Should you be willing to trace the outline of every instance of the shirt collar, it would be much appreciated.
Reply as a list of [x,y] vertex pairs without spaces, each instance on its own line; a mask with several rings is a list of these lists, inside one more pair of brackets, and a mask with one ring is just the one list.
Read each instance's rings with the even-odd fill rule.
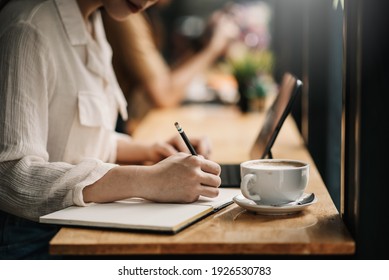
[[58,11],[64,25],[64,27],[70,42],[73,46],[76,45],[80,45],[87,44],[87,31],[78,5],[76,0],[54,0],[56,4]]
[[[54,0],[57,6],[59,13],[61,19],[63,23],[65,31],[69,39],[71,45],[74,46],[85,45],[86,55],[84,62],[87,68],[94,73],[106,80],[105,66],[101,51],[97,45],[96,46],[97,42],[93,42],[91,38],[86,29],[79,7],[76,0]],[[98,31],[96,34],[99,43],[101,43],[100,32],[97,27],[96,30]],[[93,23],[96,28],[96,19],[97,18],[93,17]]]

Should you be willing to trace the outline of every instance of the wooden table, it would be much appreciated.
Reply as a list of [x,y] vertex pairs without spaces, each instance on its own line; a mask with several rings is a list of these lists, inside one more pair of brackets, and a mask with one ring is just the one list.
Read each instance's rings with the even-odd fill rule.
[[[345,226],[302,140],[293,120],[288,117],[273,148],[273,157],[278,158],[287,158],[303,160],[311,163],[310,180],[307,192],[315,192],[319,202],[296,214],[283,216],[271,216],[257,215],[247,211],[234,203],[223,210],[204,219],[175,235],[165,235],[149,233],[128,232],[99,229],[62,228],[50,243],[51,254],[76,255],[108,255],[177,254],[219,254],[292,255],[352,255],[355,251],[355,243]],[[222,163],[240,162],[248,159],[249,150],[259,130],[264,118],[262,113],[241,114],[235,107],[198,105],[179,108],[152,111],[139,126],[134,137],[146,141],[166,139],[177,133],[173,122],[178,121],[189,136],[208,136],[213,144],[213,160]]]

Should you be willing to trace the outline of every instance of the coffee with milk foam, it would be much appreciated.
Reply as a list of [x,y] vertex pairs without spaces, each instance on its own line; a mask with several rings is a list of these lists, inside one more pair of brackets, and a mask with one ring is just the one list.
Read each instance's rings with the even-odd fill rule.
[[252,162],[244,166],[247,168],[259,169],[264,170],[276,170],[293,169],[300,168],[306,165],[303,163],[296,162],[282,161],[276,161],[268,162],[265,161],[261,162]]

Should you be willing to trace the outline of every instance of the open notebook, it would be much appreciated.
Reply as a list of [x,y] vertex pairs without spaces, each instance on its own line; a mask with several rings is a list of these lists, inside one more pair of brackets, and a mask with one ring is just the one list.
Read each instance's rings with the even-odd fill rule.
[[136,198],[103,204],[95,204],[85,207],[72,206],[40,217],[40,222],[44,223],[64,225],[94,227],[112,228],[134,230],[157,231],[157,232],[176,233],[203,218],[231,204],[234,196],[240,194],[240,189],[220,189],[219,196],[215,198],[211,198],[201,197],[198,201],[188,204],[158,203]]

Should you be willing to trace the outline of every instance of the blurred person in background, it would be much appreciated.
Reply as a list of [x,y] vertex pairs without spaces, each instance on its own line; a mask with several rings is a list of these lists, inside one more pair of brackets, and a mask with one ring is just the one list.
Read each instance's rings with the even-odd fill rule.
[[161,108],[178,106],[185,100],[188,88],[196,76],[203,73],[213,65],[216,60],[224,55],[229,45],[239,34],[238,28],[228,15],[220,11],[215,11],[204,25],[199,27],[203,34],[200,45],[196,51],[187,45],[188,52],[184,55],[172,66],[167,62],[162,53],[163,41],[165,32],[174,32],[171,30],[167,31],[163,27],[163,23],[155,10],[160,9],[169,4],[171,0],[160,0],[152,9],[149,14],[141,13],[135,15],[122,22],[115,21],[103,13],[103,20],[108,40],[113,50],[113,66],[120,85],[129,102],[129,123],[119,122],[118,130],[130,133],[135,129],[137,121],[141,119],[150,108]]

